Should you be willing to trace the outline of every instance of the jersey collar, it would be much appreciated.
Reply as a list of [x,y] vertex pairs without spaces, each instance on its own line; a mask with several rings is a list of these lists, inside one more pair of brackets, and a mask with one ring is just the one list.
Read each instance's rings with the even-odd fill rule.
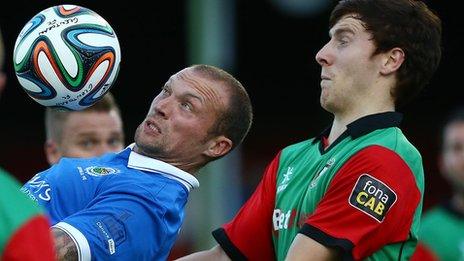
[[[346,135],[351,136],[353,138],[357,138],[361,136],[365,135],[373,131],[380,129],[392,127],[398,127],[402,121],[403,115],[398,112],[382,112],[384,113],[371,114],[358,119],[347,125]],[[315,142],[319,141],[323,137],[328,137],[332,126],[330,124],[324,131],[318,135],[314,141]]]
[[367,134],[371,132],[376,130],[381,129],[392,127],[399,127],[403,117],[402,113],[394,112],[385,112],[383,113],[379,113],[366,116],[359,119],[347,125],[347,130],[350,136],[354,139]]
[[127,165],[130,168],[157,173],[167,177],[178,181],[184,185],[189,191],[192,189],[199,187],[199,181],[192,175],[174,166],[159,160],[142,155],[137,153],[132,150],[135,144],[133,143],[127,147],[131,149]]
[[322,137],[328,137],[332,126],[330,125],[311,142],[314,143],[321,141],[320,152],[328,151],[332,147],[333,147],[345,138],[349,136],[355,139],[376,130],[381,129],[392,127],[399,127],[403,117],[402,113],[391,111],[387,112],[373,114],[365,116],[354,121],[347,125],[347,130],[331,144],[329,148],[324,148],[322,145]]

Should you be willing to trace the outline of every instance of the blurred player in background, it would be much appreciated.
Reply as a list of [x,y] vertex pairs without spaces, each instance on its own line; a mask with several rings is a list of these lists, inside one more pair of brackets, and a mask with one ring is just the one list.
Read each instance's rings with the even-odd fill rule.
[[198,180],[192,175],[209,162],[222,157],[240,144],[249,130],[252,120],[251,102],[245,89],[233,76],[216,67],[204,65],[196,65],[185,69],[171,76],[161,91],[154,99],[144,120],[137,129],[135,136],[135,143],[119,153],[106,154],[102,157],[82,159],[64,158],[47,170],[38,174],[23,186],[23,191],[47,209],[51,219],[59,257],[83,260],[107,260],[111,259],[126,260],[165,260],[178,234],[184,215],[184,209],[190,190],[199,186]]
[[219,245],[212,249],[187,256],[184,260],[228,260],[327,260],[338,259],[407,260],[416,248],[423,197],[423,167],[420,153],[407,139],[399,128],[402,117],[395,109],[405,104],[426,85],[438,66],[441,56],[441,21],[423,2],[411,0],[342,0],[332,11],[329,22],[331,40],[316,54],[316,60],[322,66],[320,103],[324,109],[333,114],[333,123],[317,137],[284,148],[267,167],[262,180],[253,194],[230,223],[212,233]]
[[[21,187],[18,181],[8,173],[0,168],[0,260],[4,261],[17,260],[54,260],[54,255],[53,240],[48,221],[41,208],[29,200],[24,194],[19,191]],[[6,76],[3,71],[3,66],[5,55],[2,36],[0,30],[0,97],[6,83]]]
[[102,99],[93,105],[81,111],[66,111],[47,108],[45,114],[45,124],[46,140],[44,148],[47,160],[50,165],[57,163],[63,157],[70,157],[79,158],[99,156],[107,152],[118,152],[124,148],[124,136],[123,125],[118,105],[111,93],[107,93]]
[[430,250],[438,260],[448,261],[459,260],[464,260],[464,107],[460,107],[449,114],[443,126],[441,140],[441,155],[439,163],[440,170],[445,179],[449,182],[453,191],[452,198],[444,203],[429,210],[423,215],[419,237],[421,246],[415,254],[414,260],[434,260],[430,256],[426,259],[424,251]]

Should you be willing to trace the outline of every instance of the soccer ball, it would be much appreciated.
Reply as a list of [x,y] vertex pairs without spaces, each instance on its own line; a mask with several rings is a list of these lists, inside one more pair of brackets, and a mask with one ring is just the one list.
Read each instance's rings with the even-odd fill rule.
[[56,107],[71,110],[81,110],[92,105],[103,97],[109,91],[117,77],[121,58],[121,53],[118,39],[110,24],[94,11],[80,6],[70,5],[60,5],[48,8],[35,15],[24,27],[19,34],[15,43],[13,57],[15,73],[21,86],[30,97],[40,104],[49,107]]

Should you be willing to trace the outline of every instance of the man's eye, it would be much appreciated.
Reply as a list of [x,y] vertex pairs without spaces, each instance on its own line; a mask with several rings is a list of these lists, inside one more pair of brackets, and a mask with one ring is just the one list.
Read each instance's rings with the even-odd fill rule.
[[349,40],[345,37],[343,37],[339,39],[338,40],[339,45],[344,45],[348,44]]
[[183,102],[182,104],[181,102],[181,107],[184,109],[191,111],[192,109],[192,108],[191,104],[187,102]]
[[163,87],[161,91],[162,94],[165,95],[170,95],[170,91],[171,92],[169,88],[167,87]]
[[111,138],[108,142],[109,145],[112,146],[116,147],[117,146],[121,145],[123,143],[121,138]]
[[80,145],[85,148],[92,148],[95,144],[95,142],[91,140],[87,140],[80,142]]

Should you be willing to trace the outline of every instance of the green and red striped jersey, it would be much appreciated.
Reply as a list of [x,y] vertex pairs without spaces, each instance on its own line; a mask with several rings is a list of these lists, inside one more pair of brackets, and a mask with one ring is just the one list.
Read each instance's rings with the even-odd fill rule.
[[430,250],[437,256],[439,260],[464,260],[464,216],[461,211],[455,208],[450,201],[443,204],[441,204],[425,212],[422,219],[419,240]]
[[348,125],[346,131],[327,148],[325,140],[329,128],[318,137],[289,146],[282,150],[268,166],[260,183],[254,193],[231,222],[212,233],[215,238],[228,255],[234,259],[261,260],[284,260],[295,236],[301,233],[326,246],[339,249],[345,259],[366,260],[408,260],[416,247],[423,195],[423,173],[422,160],[419,152],[405,137],[398,127],[401,120],[401,113],[388,112],[364,117]]
[[0,260],[4,261],[13,260],[55,260],[53,240],[48,220],[39,207],[24,194],[20,192],[20,186],[18,182],[6,172],[0,169]]

